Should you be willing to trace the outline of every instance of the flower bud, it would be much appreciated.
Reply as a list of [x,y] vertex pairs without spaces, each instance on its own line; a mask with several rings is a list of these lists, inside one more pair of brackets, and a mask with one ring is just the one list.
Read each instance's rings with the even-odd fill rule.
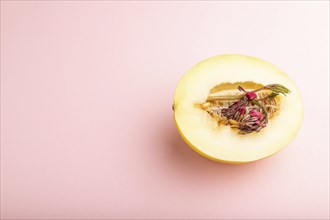
[[258,111],[254,109],[252,109],[249,113],[251,117],[257,117],[259,120],[263,118],[263,114]]
[[246,96],[249,100],[255,100],[253,99],[257,98],[257,96],[255,92],[248,92],[247,91]]
[[245,114],[246,110],[246,106],[244,105],[240,107],[239,110],[240,115],[241,114]]

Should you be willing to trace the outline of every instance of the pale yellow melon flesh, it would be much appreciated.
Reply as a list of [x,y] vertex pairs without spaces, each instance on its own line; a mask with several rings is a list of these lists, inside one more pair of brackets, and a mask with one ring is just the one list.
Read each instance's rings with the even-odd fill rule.
[[[291,79],[282,71],[272,64],[260,59],[243,55],[229,54],[212,57],[193,66],[180,80],[175,91],[173,108],[176,125],[182,137],[194,150],[210,159],[222,162],[231,163],[243,163],[255,161],[269,156],[277,152],[287,145],[296,135],[302,123],[303,117],[303,107],[301,97],[297,87]],[[200,108],[196,107],[196,103],[203,103],[209,95],[211,89],[217,85],[225,82],[232,83],[241,82],[252,81],[256,83],[265,85],[272,84],[281,84],[291,90],[291,93],[286,96],[281,95],[280,113],[269,122],[266,128],[262,129],[259,133],[253,133],[244,135],[240,135],[233,129],[228,126],[219,126],[216,120],[210,116],[207,112]]]

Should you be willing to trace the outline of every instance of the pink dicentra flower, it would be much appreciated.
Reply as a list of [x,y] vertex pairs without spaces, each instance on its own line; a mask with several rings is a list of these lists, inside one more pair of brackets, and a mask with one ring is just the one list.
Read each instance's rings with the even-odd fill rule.
[[246,106],[244,105],[240,107],[239,110],[240,115],[241,114],[245,114],[246,110]]
[[257,96],[255,92],[248,92],[247,91],[246,96],[249,100],[255,100],[253,99],[257,98]]
[[258,111],[254,109],[253,109],[249,112],[250,116],[255,117],[257,117],[259,120],[263,118],[263,114]]

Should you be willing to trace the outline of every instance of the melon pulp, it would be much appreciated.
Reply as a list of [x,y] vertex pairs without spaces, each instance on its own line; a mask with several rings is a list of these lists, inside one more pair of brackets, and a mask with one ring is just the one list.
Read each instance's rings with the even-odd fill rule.
[[[197,64],[187,71],[180,80],[175,90],[173,107],[174,113],[174,117],[179,133],[189,146],[202,155],[210,159],[227,163],[245,163],[255,161],[272,155],[280,150],[293,140],[297,133],[303,121],[303,107],[301,97],[298,89],[292,80],[282,71],[272,64],[263,60],[257,58],[235,54],[229,54],[212,57]],[[274,83],[283,85],[292,92],[286,96],[279,94],[280,104],[276,107],[279,108],[276,115],[270,119],[266,127],[257,132],[241,135],[230,126],[222,125],[206,111],[198,106],[206,101],[215,90],[221,93],[228,94],[238,93],[233,86],[240,85],[249,91],[256,88],[260,85],[274,84]]]

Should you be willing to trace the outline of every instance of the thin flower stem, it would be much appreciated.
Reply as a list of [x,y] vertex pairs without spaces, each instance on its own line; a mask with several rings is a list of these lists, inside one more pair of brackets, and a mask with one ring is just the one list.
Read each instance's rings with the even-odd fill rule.
[[[264,90],[270,90],[277,94],[281,93],[285,95],[288,93],[290,93],[290,90],[283,86],[278,84],[271,84],[267,85],[258,89],[257,89],[250,91],[255,93]],[[237,100],[243,97],[244,97],[245,94],[241,94],[239,95],[232,95],[224,96],[226,95],[218,96],[209,96],[206,101],[210,102],[211,101],[215,101],[232,100]]]
[[208,102],[217,101],[233,100],[236,100],[244,97],[245,94],[241,94],[243,95],[233,95],[229,96],[231,95],[223,96],[209,96],[206,101]]

